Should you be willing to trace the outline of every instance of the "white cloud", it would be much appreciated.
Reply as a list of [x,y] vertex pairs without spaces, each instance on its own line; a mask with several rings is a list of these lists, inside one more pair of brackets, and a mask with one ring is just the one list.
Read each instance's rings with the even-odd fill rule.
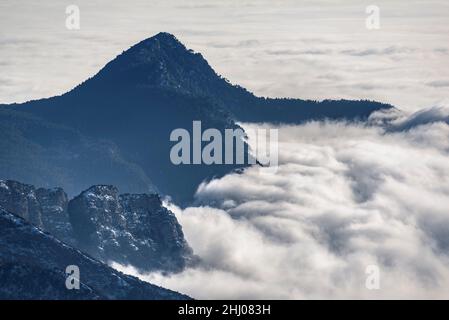
[[[384,133],[381,128],[341,123],[309,123],[304,125],[280,128],[280,168],[276,173],[262,168],[251,168],[243,174],[232,174],[203,185],[198,190],[197,199],[205,205],[182,210],[171,205],[184,229],[187,239],[203,261],[199,267],[171,276],[163,276],[159,274],[139,275],[143,278],[167,287],[187,293],[196,298],[438,298],[448,298],[449,280],[449,125],[440,121],[413,127],[407,131]],[[365,286],[367,265],[377,265],[380,269],[380,290],[369,291]],[[216,208],[208,207],[206,203],[214,203]]]

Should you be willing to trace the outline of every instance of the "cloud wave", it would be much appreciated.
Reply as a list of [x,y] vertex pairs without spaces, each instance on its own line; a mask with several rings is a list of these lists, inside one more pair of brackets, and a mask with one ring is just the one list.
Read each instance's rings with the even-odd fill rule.
[[[298,126],[279,127],[280,142],[279,167],[278,172],[254,167],[241,174],[232,174],[200,186],[197,193],[198,200],[202,205],[181,210],[171,204],[184,229],[187,239],[202,260],[201,266],[172,276],[157,274],[138,275],[142,278],[191,295],[196,298],[275,298],[291,299],[330,298],[448,298],[449,273],[449,126],[444,120],[443,109],[429,109],[428,115],[437,115],[435,122],[426,121],[405,131],[385,132],[379,127],[330,122],[326,123],[313,122]],[[368,290],[365,285],[367,277],[366,270],[369,265],[378,265],[380,272],[380,290]],[[424,118],[421,113],[399,121],[404,122]],[[115,266],[127,272],[136,273],[130,268]]]

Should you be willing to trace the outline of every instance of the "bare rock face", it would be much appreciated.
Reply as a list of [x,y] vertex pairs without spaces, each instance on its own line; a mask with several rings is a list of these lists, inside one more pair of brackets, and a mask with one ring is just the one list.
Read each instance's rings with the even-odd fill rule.
[[50,233],[59,239],[68,243],[73,244],[74,242],[72,227],[71,227],[67,210],[68,202],[67,194],[60,188],[49,189],[39,188],[35,192],[37,198],[40,204],[42,215],[42,221],[44,230]]
[[186,241],[181,227],[173,213],[164,207],[158,195],[154,194],[126,194],[120,195],[116,187],[108,185],[100,185],[94,186],[83,192],[78,196],[69,201],[65,192],[60,188],[47,189],[41,188],[37,189],[33,186],[10,180],[0,180],[0,207],[19,216],[62,241],[79,249],[104,262],[116,262],[126,265],[131,265],[143,271],[151,271],[176,272],[181,271],[188,265],[194,263],[196,259]]
[[47,189],[41,188],[37,189],[33,186],[10,180],[0,180],[0,207],[21,217],[43,230],[52,234],[63,241],[70,243],[74,242],[71,226],[69,222],[67,210],[68,200],[67,196],[63,190],[59,188],[51,189]]
[[86,190],[69,202],[68,210],[76,239],[77,239],[80,249],[103,261],[114,261],[125,265],[129,264],[139,269],[148,271],[153,270],[161,270],[171,272],[181,271],[187,264],[193,261],[192,251],[185,240],[182,230],[173,213],[163,207],[159,195],[135,194],[129,194],[119,195],[116,187],[104,185],[98,185]]
[[74,234],[80,249],[103,261],[108,260],[117,260],[116,251],[117,247],[123,248],[131,239],[131,235],[125,233],[126,222],[122,213],[123,211],[118,201],[118,190],[112,186],[94,186],[79,195],[69,202],[68,210],[70,215],[70,220],[74,230]]
[[160,197],[156,194],[124,194],[119,197],[119,201],[123,209],[124,215],[127,222],[127,229],[133,236],[136,240],[136,245],[140,249],[134,252],[137,254],[130,257],[132,264],[144,268],[148,261],[156,261],[156,269],[167,270],[182,270],[188,264],[193,263],[195,259],[191,249],[185,239],[181,226],[178,222],[174,214],[163,206]]
[[33,186],[24,184],[10,180],[0,180],[0,205],[6,210],[14,213],[22,217],[37,226],[43,228],[41,208],[35,193],[35,189]]

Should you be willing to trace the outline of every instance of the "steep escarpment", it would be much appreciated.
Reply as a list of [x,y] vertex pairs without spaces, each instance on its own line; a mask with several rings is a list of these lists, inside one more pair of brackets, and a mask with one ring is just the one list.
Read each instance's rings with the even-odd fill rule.
[[112,186],[100,185],[91,187],[69,202],[68,210],[75,235],[81,249],[104,261],[110,260],[124,264],[130,264],[138,268],[146,270],[158,269],[169,271],[180,271],[192,260],[192,251],[185,240],[182,230],[173,213],[164,208],[158,195],[136,194],[129,194],[119,195],[117,187]]
[[103,185],[93,186],[76,197],[69,201],[64,191],[60,188],[48,189],[40,188],[10,180],[0,180],[0,207],[21,217],[64,242],[73,246],[104,262],[116,262],[126,265],[131,265],[144,271],[150,271],[177,272],[183,270],[186,266],[195,262],[195,258],[192,251],[184,237],[182,229],[174,214],[163,206],[160,197],[156,194],[129,194],[119,195],[119,190],[115,186]]
[[0,206],[7,211],[14,213],[25,219],[41,229],[50,233],[62,241],[73,244],[74,240],[67,210],[68,202],[68,198],[65,192],[60,188],[48,189],[40,188],[36,188],[32,185],[26,184],[11,180],[0,180]]

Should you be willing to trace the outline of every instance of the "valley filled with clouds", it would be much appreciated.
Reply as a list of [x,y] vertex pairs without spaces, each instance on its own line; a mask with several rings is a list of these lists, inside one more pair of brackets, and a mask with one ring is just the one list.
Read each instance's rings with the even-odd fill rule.
[[[176,214],[193,249],[202,261],[200,265],[173,276],[164,276],[160,274],[139,274],[130,267],[115,265],[119,269],[166,287],[184,292],[196,298],[214,299],[249,298],[299,299],[324,298],[446,298],[449,284],[449,214],[449,141],[448,110],[444,108],[432,108],[408,117],[401,115],[373,115],[372,122],[379,118],[394,118],[387,129],[363,124],[336,122],[313,122],[298,126],[279,127],[279,167],[276,172],[267,168],[253,167],[241,174],[233,174],[202,184],[197,191],[197,201],[214,205],[199,205],[182,210],[171,204],[167,204]],[[367,267],[376,265],[380,272],[380,290],[366,289]]]

